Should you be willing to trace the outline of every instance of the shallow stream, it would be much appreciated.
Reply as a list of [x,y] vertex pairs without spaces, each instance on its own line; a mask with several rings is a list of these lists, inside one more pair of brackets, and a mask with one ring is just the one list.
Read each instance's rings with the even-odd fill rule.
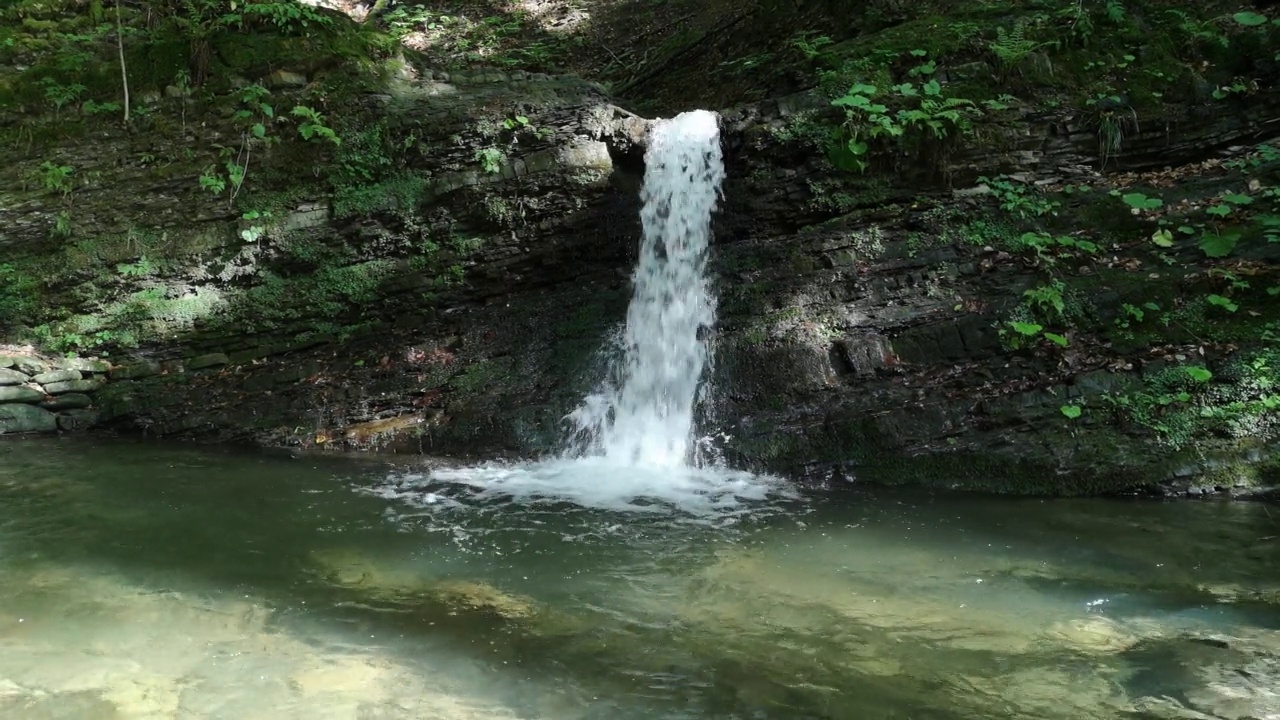
[[1255,504],[1212,502],[1047,501],[860,491],[808,496],[748,475],[633,479],[591,463],[430,473],[424,467],[98,440],[25,439],[0,441],[0,717],[10,720],[212,718],[230,720],[543,719],[772,718],[1280,718],[1280,511]]

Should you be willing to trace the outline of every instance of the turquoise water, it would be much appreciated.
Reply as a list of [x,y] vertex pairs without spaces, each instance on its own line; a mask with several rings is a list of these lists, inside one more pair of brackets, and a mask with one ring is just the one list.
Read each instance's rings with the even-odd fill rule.
[[1255,504],[1212,502],[1047,501],[851,491],[805,496],[770,485],[734,484],[712,499],[696,484],[666,499],[565,492],[566,481],[611,489],[618,481],[607,469],[579,466],[539,492],[494,481],[495,472],[431,474],[416,465],[87,440],[25,439],[0,441],[0,718],[352,718],[545,718],[549,720],[659,718],[1091,718],[1280,717],[1280,618],[1280,511]]

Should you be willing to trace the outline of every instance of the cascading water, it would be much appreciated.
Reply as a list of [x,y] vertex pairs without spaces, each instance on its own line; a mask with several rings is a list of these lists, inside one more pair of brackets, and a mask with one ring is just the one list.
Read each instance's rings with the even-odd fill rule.
[[658,123],[651,131],[647,150],[641,214],[643,233],[623,342],[625,355],[618,383],[608,383],[569,416],[580,438],[576,453],[603,457],[616,463],[657,467],[682,467],[692,460],[694,408],[700,379],[708,360],[708,348],[700,335],[715,322],[715,305],[705,273],[710,234],[710,216],[716,204],[724,173],[716,114],[695,110]]
[[634,274],[634,291],[620,343],[622,359],[602,385],[567,416],[575,432],[563,456],[538,462],[435,469],[425,476],[410,472],[375,490],[386,497],[449,509],[459,503],[459,485],[469,489],[467,499],[507,498],[517,502],[571,502],[581,506],[645,512],[676,510],[691,514],[736,517],[743,502],[794,495],[779,479],[697,462],[694,423],[701,379],[711,357],[702,336],[715,320],[715,305],[705,273],[710,235],[710,220],[724,175],[716,114],[697,110],[654,125],[646,154],[640,256]]

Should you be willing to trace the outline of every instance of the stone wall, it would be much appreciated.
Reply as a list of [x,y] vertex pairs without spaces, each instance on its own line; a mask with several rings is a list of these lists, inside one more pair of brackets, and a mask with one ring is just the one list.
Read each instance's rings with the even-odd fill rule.
[[32,355],[0,355],[0,433],[48,432],[84,429],[95,424],[98,415],[93,395],[107,382],[112,367],[108,362],[97,359],[67,358],[50,360]]

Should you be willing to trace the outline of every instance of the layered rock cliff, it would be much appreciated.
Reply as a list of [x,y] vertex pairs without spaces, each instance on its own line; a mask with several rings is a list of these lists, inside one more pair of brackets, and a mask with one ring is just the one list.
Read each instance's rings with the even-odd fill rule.
[[[668,113],[708,96],[721,107],[728,172],[713,261],[721,308],[706,430],[724,433],[728,461],[818,480],[912,483],[1027,493],[1119,492],[1168,488],[1249,492],[1274,481],[1278,244],[1269,222],[1280,159],[1267,143],[1280,134],[1272,24],[1262,12],[1235,19],[1224,7],[1071,8],[929,5],[930,15],[879,2],[831,26],[832,7],[761,7],[744,14],[716,2],[690,6],[686,25],[644,15],[645,39],[563,54],[587,73],[594,65],[613,88],[554,72],[527,37],[516,69],[465,56],[427,24],[400,49],[330,13],[328,35],[256,32],[247,61],[225,47],[203,66],[210,77],[192,89],[186,60],[134,82],[134,117],[123,126],[97,110],[112,91],[85,83],[74,103],[51,103],[75,85],[28,28],[7,60],[5,86],[22,106],[3,116],[0,324],[25,353],[100,355],[117,367],[93,401],[102,426],[169,436],[293,445],[493,456],[545,453],[558,446],[561,418],[598,378],[610,336],[624,318],[636,237],[645,119],[623,109]],[[719,82],[700,90],[688,73],[714,69]],[[138,64],[163,49],[135,41],[130,52]],[[619,20],[602,15],[596,32],[621,32]]]

